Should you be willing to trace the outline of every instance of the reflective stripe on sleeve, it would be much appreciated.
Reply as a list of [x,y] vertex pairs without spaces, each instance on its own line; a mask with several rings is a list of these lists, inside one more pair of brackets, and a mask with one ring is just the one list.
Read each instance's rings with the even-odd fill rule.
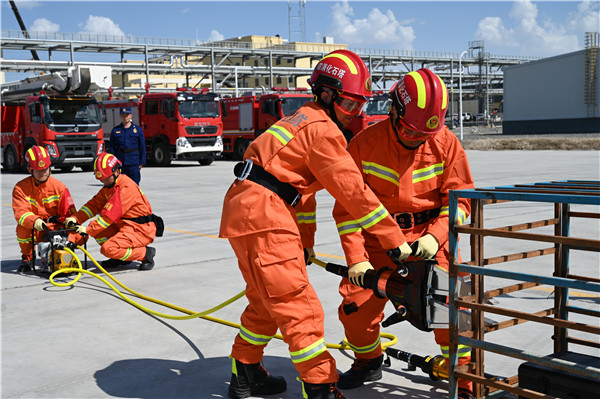
[[398,187],[400,178],[398,173],[392,169],[383,166],[373,162],[362,161],[362,168],[364,173],[373,175],[385,180],[389,181],[393,183]]
[[338,232],[340,236],[349,233],[358,231],[362,229],[367,229],[371,227],[383,219],[389,214],[387,210],[383,205],[379,205],[376,209],[367,215],[360,219],[348,221],[337,224]]
[[100,226],[104,228],[108,228],[110,225],[111,224],[107,222],[100,216],[99,216],[96,221]]
[[435,164],[425,168],[414,170],[412,175],[413,177],[413,183],[415,183],[427,180],[439,175],[443,174],[444,170],[444,162]]
[[265,131],[275,136],[285,147],[293,137],[293,136],[289,131],[282,127],[275,125],[273,125],[268,129]]
[[20,218],[18,223],[23,226],[25,219],[30,216],[34,216],[35,214],[32,212],[25,212]]
[[299,212],[297,213],[296,214],[298,223],[301,224],[307,224],[316,223],[316,212]]
[[100,238],[95,238],[96,242],[100,245],[101,245],[107,241],[108,241],[109,238],[107,237],[98,237]]
[[290,352],[291,357],[293,363],[298,363],[306,361],[311,359],[319,355],[327,350],[325,342],[323,338],[305,348],[301,350],[293,352]]
[[89,217],[87,218],[92,218],[94,216],[89,208],[85,206],[84,205],[81,209],[81,211],[82,211]]
[[256,334],[250,331],[244,327],[240,326],[239,334],[241,338],[250,343],[254,345],[265,345],[271,340],[273,336],[268,336]]
[[[456,215],[456,223],[459,225],[465,224],[464,223],[467,217],[465,211],[459,206],[457,209],[458,211]],[[448,215],[449,213],[449,206],[443,206],[440,211],[440,215]]]
[[21,238],[17,238],[17,241],[22,244],[27,244],[32,242],[32,239],[30,238],[24,238],[26,239]]

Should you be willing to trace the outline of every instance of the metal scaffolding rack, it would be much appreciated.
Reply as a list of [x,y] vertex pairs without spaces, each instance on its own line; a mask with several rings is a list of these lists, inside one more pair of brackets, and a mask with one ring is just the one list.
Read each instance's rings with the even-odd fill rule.
[[[588,222],[600,219],[600,182],[567,180],[456,191],[450,193],[450,221],[456,217],[459,198],[470,198],[472,203],[471,224],[460,226],[450,223],[450,357],[449,361],[450,379],[450,398],[455,399],[457,394],[457,377],[473,381],[477,398],[498,396],[506,391],[527,398],[548,398],[552,396],[519,386],[519,375],[500,380],[484,376],[484,353],[489,352],[557,370],[590,379],[600,384],[600,368],[561,359],[561,354],[569,350],[569,344],[579,345],[589,352],[600,348],[600,328],[598,324],[600,310],[579,307],[569,304],[570,289],[596,294],[600,292],[600,278],[573,274],[569,263],[571,251],[583,251],[600,252],[600,237],[571,237],[571,228],[577,226],[573,219],[582,219]],[[521,324],[531,322],[553,326],[553,355],[544,356],[520,349],[485,341],[486,334]],[[542,206],[553,204],[553,218],[491,228],[484,228],[484,205],[512,202],[518,204]],[[554,289],[554,307],[529,313],[522,309],[517,310],[488,305],[490,299],[507,294],[516,295],[520,291],[546,284]],[[511,248],[522,246],[528,241],[551,243],[551,247],[484,258],[484,240],[487,236],[511,240]],[[554,255],[554,269],[549,273],[537,268],[531,273],[524,273],[520,270],[531,271],[524,266],[516,271],[504,266],[504,262],[529,260],[542,255]],[[458,255],[458,234],[470,235],[471,261],[460,263]],[[457,297],[457,277],[459,273],[471,273],[471,296]],[[472,310],[472,330],[459,333],[457,326],[459,308]],[[471,346],[473,355],[470,365],[458,367],[457,345]],[[516,284],[484,291],[484,277],[516,280]],[[490,324],[484,323],[484,314],[500,315],[510,319]],[[521,231],[538,228],[553,230],[554,234],[539,234]],[[593,323],[569,320],[569,315],[576,315],[581,319],[592,318]],[[569,335],[569,331],[586,336],[594,339],[584,339]],[[571,205],[577,205],[578,211],[571,210]],[[489,265],[502,265],[492,269]],[[536,324],[538,330],[542,325]]]

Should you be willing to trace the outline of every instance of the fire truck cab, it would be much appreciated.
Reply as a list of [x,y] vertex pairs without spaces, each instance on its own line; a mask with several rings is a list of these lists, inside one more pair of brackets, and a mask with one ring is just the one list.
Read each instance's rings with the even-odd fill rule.
[[33,145],[44,146],[48,151],[52,161],[52,166],[70,172],[76,165],[84,170],[91,170],[94,158],[104,150],[101,115],[97,101],[88,92],[109,87],[112,80],[110,67],[74,66],[64,73],[56,73],[28,78],[21,81],[2,84],[2,99],[1,112],[2,116],[1,151],[3,168],[11,172],[21,169],[23,165],[25,152]]
[[297,88],[299,89],[279,88],[275,87],[269,93],[259,94],[249,93],[240,97],[226,98],[222,100],[223,108],[223,156],[238,159],[242,158],[249,144],[273,124],[285,116],[294,112],[307,102],[312,100],[313,96],[307,93],[307,89]]
[[142,127],[146,141],[147,153],[150,163],[159,166],[168,166],[172,160],[196,160],[202,165],[210,165],[216,157],[220,156],[223,149],[222,134],[222,123],[221,119],[219,97],[205,89],[201,90],[178,88],[174,92],[158,93],[149,93],[140,98],[125,100],[109,100],[102,103],[106,117],[103,127],[105,140],[109,140],[111,130],[120,123],[119,110],[123,106],[131,107],[133,116],[133,123]]

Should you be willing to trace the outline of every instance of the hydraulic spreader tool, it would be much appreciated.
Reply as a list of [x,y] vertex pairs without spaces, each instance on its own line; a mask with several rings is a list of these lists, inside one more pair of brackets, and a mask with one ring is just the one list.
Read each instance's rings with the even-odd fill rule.
[[[385,267],[378,270],[369,270],[365,273],[363,281],[363,288],[372,290],[379,299],[388,298],[397,310],[381,323],[384,328],[402,321],[406,320],[421,331],[430,331],[435,328],[449,328],[449,308],[447,301],[449,290],[449,278],[447,272],[440,267],[436,260],[418,260],[403,263],[395,261],[396,269]],[[337,275],[347,278],[349,267],[333,263],[325,263],[311,256],[310,261]],[[470,291],[470,280],[469,275],[458,279],[457,291],[459,296],[468,295]],[[470,329],[470,311],[459,311],[459,318],[458,323],[459,331],[465,331]],[[351,303],[343,306],[344,313],[349,314],[358,310],[356,303]],[[394,259],[394,253],[389,253],[390,257]]]

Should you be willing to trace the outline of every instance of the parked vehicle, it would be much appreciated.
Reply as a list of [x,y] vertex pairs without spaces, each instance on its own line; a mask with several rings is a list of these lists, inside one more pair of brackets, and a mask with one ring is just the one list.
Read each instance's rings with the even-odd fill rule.
[[311,101],[313,96],[304,89],[273,88],[270,92],[258,95],[252,93],[239,97],[226,98],[222,100],[223,110],[223,156],[229,158],[240,160],[251,142],[281,118],[294,112],[307,102]]
[[196,160],[202,165],[210,165],[216,157],[220,156],[223,149],[222,133],[223,127],[220,110],[220,100],[218,96],[207,89],[200,90],[183,88],[178,88],[174,92],[162,93],[149,93],[139,98],[124,100],[110,100],[102,102],[103,111],[105,115],[103,126],[105,140],[109,140],[111,130],[120,123],[119,111],[120,107],[131,107],[133,116],[133,122],[143,128],[146,143],[148,159],[152,165],[162,166],[169,166],[172,160]]
[[2,84],[2,105],[0,106],[2,122],[1,145],[2,164],[5,170],[12,172],[21,169],[24,163],[24,153],[35,144],[47,148],[52,161],[52,166],[68,172],[77,166],[85,170],[91,170],[94,158],[104,150],[101,115],[97,101],[88,92],[110,87],[112,79],[110,67],[82,66],[73,66],[64,72],[27,78],[21,81]]

